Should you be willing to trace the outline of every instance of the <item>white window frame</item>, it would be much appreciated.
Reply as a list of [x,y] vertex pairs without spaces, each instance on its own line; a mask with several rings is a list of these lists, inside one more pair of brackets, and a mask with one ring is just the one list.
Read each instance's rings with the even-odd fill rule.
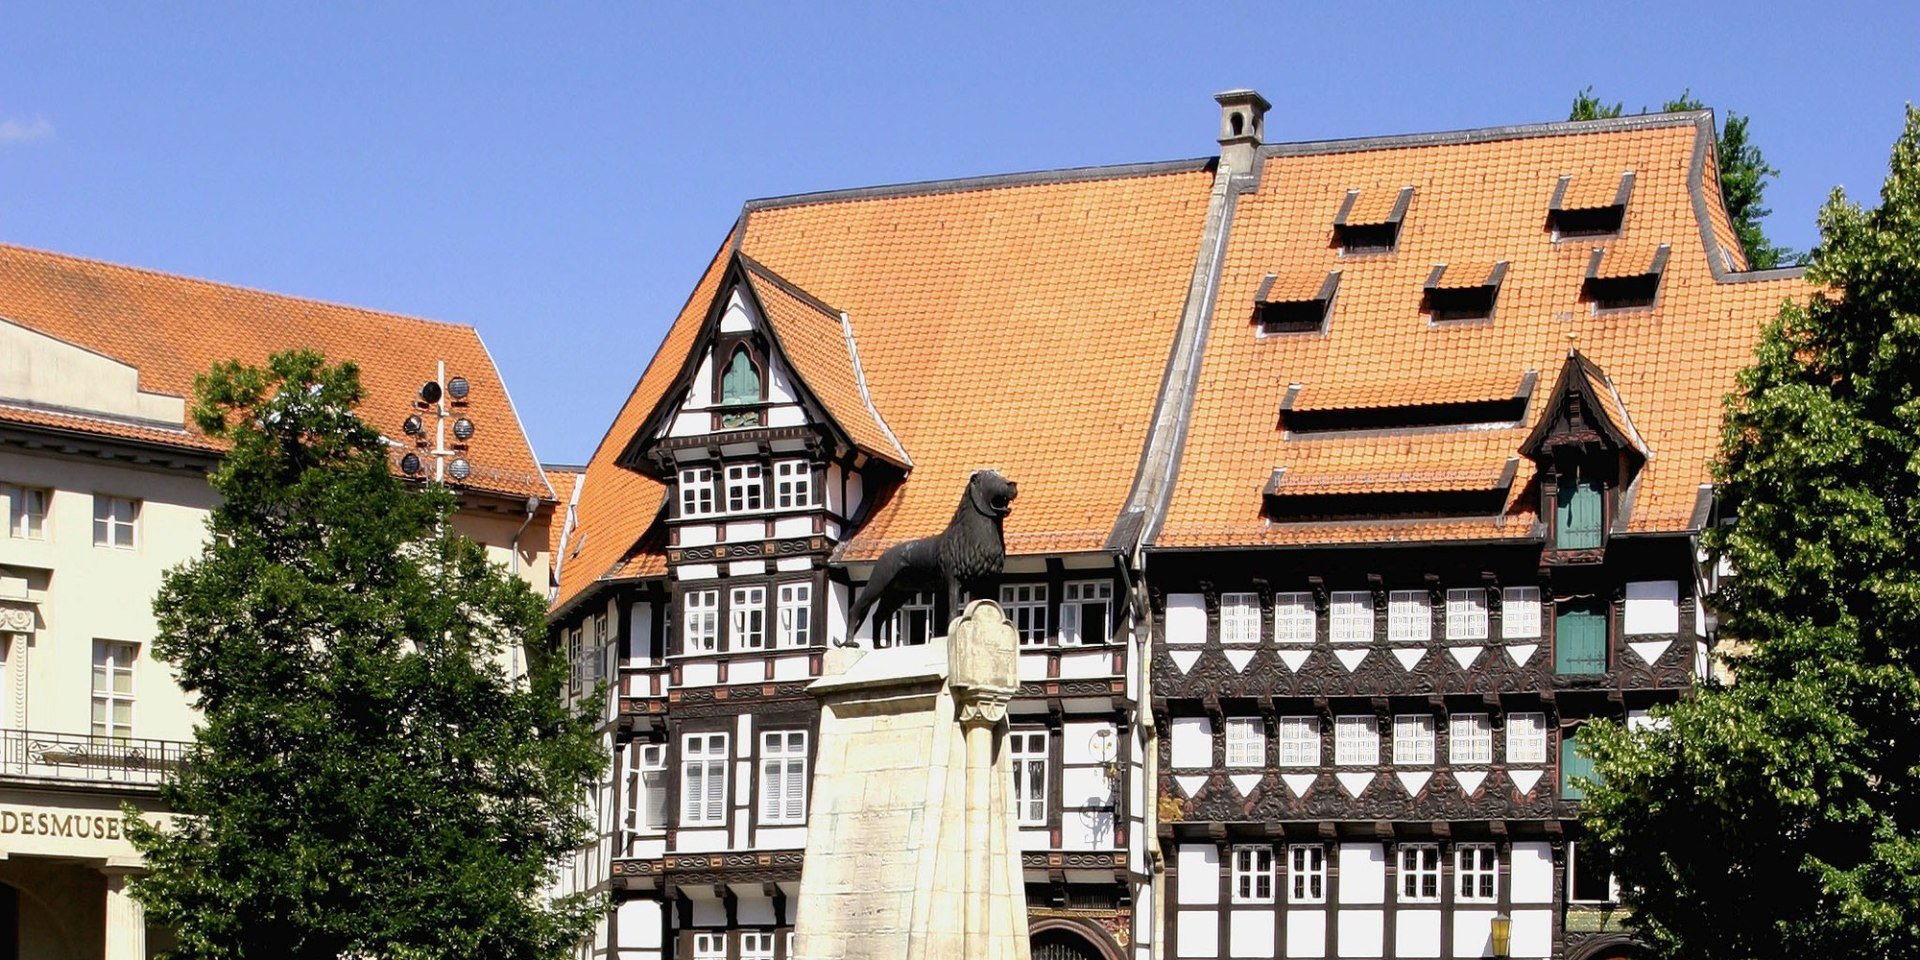
[[[916,594],[900,606],[885,623],[876,626],[875,648],[886,648],[929,643],[939,628],[934,621],[937,608],[935,594],[930,591],[924,591]],[[916,613],[925,613],[926,636],[904,636],[912,625]]]
[[1064,584],[1060,615],[1060,643],[1080,645],[1087,642],[1087,610],[1097,607],[1104,622],[1100,635],[1106,639],[1097,642],[1113,642],[1113,584],[1107,580],[1069,581]]
[[809,460],[788,460],[774,461],[774,504],[776,509],[803,509],[817,506],[813,465]]
[[1048,589],[1045,583],[1002,584],[1000,591],[1000,603],[1009,621],[1015,626],[1019,646],[1044,646],[1050,638],[1047,612],[1048,600]]
[[630,761],[633,765],[628,802],[627,830],[634,833],[661,833],[669,826],[667,765],[666,760],[666,745],[662,743],[632,743],[630,751]]
[[1393,765],[1398,766],[1432,766],[1435,761],[1435,724],[1433,714],[1398,714],[1393,719],[1394,738],[1393,749]]
[[[683,734],[680,770],[681,828],[722,826],[726,823],[728,769],[732,761],[728,752],[729,735],[724,732]],[[702,785],[697,797],[692,787],[697,779]]]
[[1241,645],[1258,643],[1261,637],[1260,608],[1258,594],[1250,592],[1221,593],[1219,623],[1220,641],[1224,644],[1236,644]]
[[1446,634],[1448,640],[1484,640],[1488,638],[1489,624],[1487,593],[1484,588],[1452,588],[1447,591],[1446,604]]
[[1049,733],[1045,730],[1016,729],[1009,732],[1008,748],[1013,780],[1009,794],[1015,808],[1016,823],[1023,826],[1043,826],[1047,824],[1049,760]]
[[1336,644],[1364,644],[1373,642],[1374,630],[1374,610],[1371,593],[1367,591],[1335,591],[1330,595],[1329,612],[1329,631],[1331,641]]
[[9,535],[14,539],[33,541],[43,541],[47,539],[47,524],[53,492],[47,488],[20,485],[8,487],[9,503]]
[[1317,635],[1317,614],[1312,593],[1306,592],[1286,592],[1276,594],[1274,607],[1275,641],[1281,644],[1313,644]]
[[[137,718],[137,665],[140,645],[131,642],[95,639],[92,648],[91,675],[91,693],[92,715],[89,731],[92,736],[110,739],[132,738]],[[122,704],[125,708],[124,722],[115,717]],[[125,680],[125,689],[120,689],[119,680]]]
[[1264,767],[1266,741],[1264,719],[1257,717],[1227,717],[1224,722],[1225,762],[1227,767]]
[[93,542],[96,547],[125,550],[138,550],[140,518],[142,501],[138,499],[99,494],[94,494],[94,527]]
[[761,800],[758,823],[771,825],[796,825],[806,823],[808,779],[808,736],[806,730],[770,730],[761,732],[758,788]]
[[729,463],[725,468],[727,506],[725,511],[731,514],[758,512],[765,510],[765,470],[760,462]]
[[1439,845],[1431,843],[1400,843],[1396,850],[1397,878],[1396,887],[1398,903],[1438,903],[1442,898],[1442,872]]
[[1462,843],[1455,846],[1455,902],[1489,903],[1498,901],[1499,885],[1498,881],[1499,867],[1498,849],[1494,844],[1482,843]]
[[1326,903],[1327,873],[1327,850],[1324,844],[1292,844],[1287,847],[1287,873],[1288,903],[1309,904]]
[[740,960],[775,960],[775,934],[771,931],[741,931],[739,935],[740,941]]
[[1575,898],[1580,841],[1567,843],[1567,863],[1565,872],[1566,884],[1566,902],[1586,904],[1591,903],[1617,903],[1620,899],[1620,894],[1617,874],[1609,872],[1607,880],[1607,899]]
[[1547,740],[1546,721],[1544,712],[1515,712],[1506,717],[1506,764],[1511,765],[1545,765],[1548,760],[1549,748]]
[[1231,849],[1231,902],[1238,904],[1270,904],[1275,902],[1275,860],[1273,847],[1266,845],[1238,845]]
[[569,667],[569,693],[576,695],[582,692],[584,686],[585,668],[584,626],[575,626],[566,632],[566,650]]
[[712,516],[720,513],[715,487],[713,466],[682,467],[679,472],[680,516],[684,518]]
[[1394,643],[1426,643],[1432,640],[1432,621],[1431,594],[1426,589],[1414,590],[1394,590],[1389,593],[1388,610],[1388,641]]
[[732,651],[758,651],[766,648],[766,603],[767,587],[763,585],[736,586],[729,589],[728,629],[727,648]]
[[1493,763],[1493,738],[1490,715],[1483,713],[1457,713],[1449,716],[1449,763],[1454,766],[1484,766]]
[[776,643],[779,648],[803,648],[811,645],[812,625],[812,583],[805,581],[780,583],[776,585],[777,606]]
[[702,931],[693,933],[692,960],[727,960],[726,933],[722,931]]
[[682,611],[682,652],[690,654],[719,652],[720,646],[719,613],[720,591],[716,589],[689,590],[683,594]]
[[1336,715],[1334,719],[1335,735],[1334,752],[1335,766],[1377,766],[1380,761],[1380,741],[1377,718],[1372,714]]
[[1285,716],[1278,718],[1277,765],[1283,767],[1319,767],[1321,762],[1321,736],[1318,716],[1307,715],[1303,716]]
[[1538,639],[1542,637],[1543,600],[1541,588],[1534,586],[1510,586],[1502,589],[1502,639]]

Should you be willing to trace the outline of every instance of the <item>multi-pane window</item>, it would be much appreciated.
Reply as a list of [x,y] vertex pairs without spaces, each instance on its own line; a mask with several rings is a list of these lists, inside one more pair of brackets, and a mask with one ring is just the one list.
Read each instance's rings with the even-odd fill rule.
[[1491,844],[1461,844],[1456,847],[1456,899],[1460,901],[1492,902],[1497,900],[1498,878],[1498,860],[1496,847]]
[[1222,643],[1235,644],[1245,644],[1258,643],[1260,636],[1260,614],[1257,593],[1225,593],[1220,596],[1220,635]]
[[1435,728],[1433,716],[1429,714],[1395,715],[1394,724],[1393,761],[1395,765],[1428,766],[1433,765],[1435,754]]
[[1365,591],[1336,591],[1331,596],[1329,610],[1330,634],[1333,643],[1370,643],[1373,638],[1374,620],[1371,594]]
[[1547,757],[1547,743],[1544,713],[1536,712],[1510,713],[1506,720],[1506,762],[1511,765],[1526,764],[1544,764]]
[[687,653],[713,652],[719,649],[719,590],[693,590],[684,594],[683,651]]
[[681,517],[693,517],[711,515],[716,512],[714,472],[710,466],[682,468],[679,473]]
[[1048,592],[1046,584],[1006,584],[1000,588],[1000,605],[1017,630],[1020,646],[1044,645],[1048,639],[1047,597]]
[[1502,599],[1502,634],[1504,638],[1513,639],[1539,638],[1542,634],[1541,602],[1542,597],[1540,588],[1529,586],[1504,588]]
[[740,935],[740,960],[774,960],[775,954],[774,949],[775,937],[774,933],[765,931],[742,931]]
[[93,643],[91,731],[95,737],[127,738],[132,735],[135,692],[133,671],[138,649],[137,644],[97,640]]
[[1320,762],[1320,730],[1317,716],[1285,716],[1278,719],[1278,765],[1285,767],[1299,767],[1318,766]]
[[94,500],[94,545],[119,549],[134,549],[137,545],[137,530],[141,501],[133,499],[95,495]]
[[1485,640],[1488,635],[1488,615],[1486,590],[1478,588],[1447,590],[1446,631],[1448,640]]
[[9,533],[14,539],[41,540],[46,539],[46,521],[52,492],[43,488],[17,486],[8,489],[10,503],[9,516]]
[[570,672],[569,683],[569,692],[578,695],[583,690],[585,671],[585,659],[584,632],[581,627],[574,627],[566,632],[566,650]]
[[726,733],[688,734],[683,738],[681,765],[681,826],[715,826],[724,824],[727,788],[728,738]]
[[1377,719],[1370,715],[1335,716],[1335,764],[1343,766],[1367,766],[1379,764],[1379,740]]
[[1399,869],[1399,899],[1404,902],[1437,902],[1440,898],[1440,853],[1437,844],[1402,844],[1398,846]]
[[1326,859],[1324,846],[1317,844],[1296,844],[1288,847],[1289,901],[1295,903],[1325,903],[1326,877]]
[[726,960],[727,953],[725,932],[697,932],[693,934],[692,960]]
[[1275,598],[1275,638],[1278,643],[1299,644],[1309,644],[1315,642],[1316,620],[1312,594],[1302,592],[1278,593]]
[[934,630],[934,595],[930,592],[920,592],[904,603],[886,623],[879,625],[875,646],[879,648],[924,644],[930,641]]
[[775,507],[781,509],[805,508],[815,505],[814,484],[812,464],[805,460],[781,460],[774,463],[774,475]]
[[746,512],[762,510],[764,505],[763,467],[758,463],[729,464],[726,468],[726,484],[727,508],[729,512]]
[[810,643],[812,619],[811,608],[811,583],[781,583],[777,588],[777,644],[782,647],[807,647]]
[[765,608],[766,588],[761,586],[731,588],[729,600],[729,650],[761,650],[765,644]]
[[668,788],[664,744],[632,744],[633,767],[629,785],[628,830],[660,831],[666,829]]
[[762,732],[759,785],[761,799],[759,817],[761,823],[804,824],[807,783],[807,733],[803,730]]
[[1085,644],[1107,643],[1111,638],[1112,583],[1108,581],[1081,581],[1065,583],[1060,614],[1060,630],[1062,643]]
[[1423,643],[1431,639],[1431,598],[1429,592],[1424,590],[1396,590],[1389,593],[1388,641],[1399,643]]
[[1047,746],[1048,734],[1044,731],[1024,731],[1016,730],[1008,734],[1013,785],[1012,796],[1017,822],[1024,825],[1044,825],[1047,821]]
[[1255,767],[1264,765],[1265,753],[1265,739],[1264,722],[1261,718],[1233,717],[1225,719],[1225,746],[1226,764],[1231,767]]
[[1232,871],[1232,901],[1236,903],[1272,903],[1274,899],[1274,852],[1271,846],[1237,846],[1233,848]]
[[1608,664],[1608,620],[1606,603],[1596,600],[1569,600],[1557,604],[1554,626],[1555,673],[1563,675],[1605,674]]
[[1492,735],[1489,715],[1485,714],[1453,714],[1449,721],[1449,758],[1452,765],[1484,765],[1492,762]]

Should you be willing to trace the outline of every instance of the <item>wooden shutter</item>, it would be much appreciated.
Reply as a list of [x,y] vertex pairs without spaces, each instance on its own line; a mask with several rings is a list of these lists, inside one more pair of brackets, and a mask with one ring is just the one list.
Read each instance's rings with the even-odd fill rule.
[[1603,508],[1602,488],[1597,481],[1583,476],[1563,476],[1559,485],[1556,515],[1555,546],[1561,549],[1586,549],[1602,546]]
[[1563,799],[1584,799],[1586,793],[1573,781],[1577,776],[1593,780],[1597,779],[1592,760],[1582,752],[1576,735],[1568,735],[1561,739],[1561,795]]
[[1607,668],[1607,619],[1603,606],[1596,604],[1562,604],[1555,619],[1555,672],[1563,675],[1604,673]]

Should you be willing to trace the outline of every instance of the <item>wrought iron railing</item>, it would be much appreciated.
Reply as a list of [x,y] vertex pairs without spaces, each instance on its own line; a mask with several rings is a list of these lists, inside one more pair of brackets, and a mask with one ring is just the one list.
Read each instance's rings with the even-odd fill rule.
[[9,729],[0,730],[0,777],[21,777],[109,784],[158,785],[180,768],[188,744],[182,741],[101,736]]

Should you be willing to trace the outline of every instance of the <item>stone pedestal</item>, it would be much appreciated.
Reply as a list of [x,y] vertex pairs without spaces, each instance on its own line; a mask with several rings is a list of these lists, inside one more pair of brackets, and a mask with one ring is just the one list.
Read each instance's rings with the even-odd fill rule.
[[1016,825],[1010,806],[1006,706],[1017,686],[1017,634],[996,603],[975,600],[944,636],[925,646],[868,651],[837,651],[810,690],[823,702],[805,866],[801,884],[795,949],[797,960],[939,960],[1029,960],[1027,918]]

